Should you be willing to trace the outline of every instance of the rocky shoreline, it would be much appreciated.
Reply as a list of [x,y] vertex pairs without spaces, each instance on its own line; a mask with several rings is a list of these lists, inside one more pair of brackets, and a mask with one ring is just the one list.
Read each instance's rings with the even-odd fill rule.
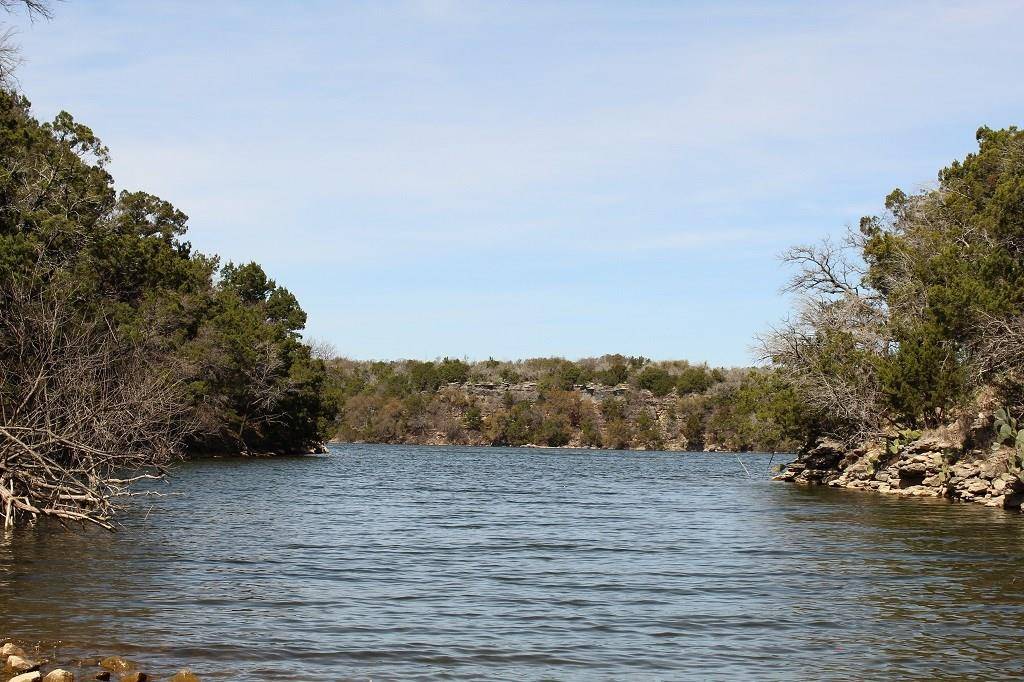
[[4,643],[0,649],[0,659],[3,663],[3,679],[7,682],[84,682],[88,680],[96,680],[102,682],[154,682],[167,679],[171,682],[200,682],[200,678],[188,669],[182,670],[168,677],[155,676],[140,669],[139,664],[118,656],[60,660],[45,656],[41,646],[33,647],[22,646],[10,640],[0,639]]
[[969,421],[963,419],[946,427],[908,436],[906,432],[892,434],[851,448],[837,441],[827,439],[819,441],[815,447],[798,455],[775,479],[795,483],[863,490],[908,497],[930,497],[982,504],[991,507],[1024,511],[1024,472],[1013,466],[1015,448],[995,442],[992,411],[982,411]]

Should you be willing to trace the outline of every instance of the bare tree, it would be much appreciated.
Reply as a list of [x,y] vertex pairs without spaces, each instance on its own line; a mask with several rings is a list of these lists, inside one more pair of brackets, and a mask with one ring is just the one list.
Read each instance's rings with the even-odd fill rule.
[[[14,40],[16,32],[12,27],[0,32],[0,87],[11,87],[14,71],[21,63],[20,51]],[[31,20],[39,18],[48,19],[53,17],[48,3],[43,0],[0,0],[0,7],[8,12],[13,12],[19,9],[24,9]]]
[[784,291],[797,295],[795,314],[760,337],[758,351],[762,361],[770,363],[781,371],[798,391],[805,404],[819,415],[819,424],[828,428],[826,435],[853,442],[876,435],[884,428],[879,379],[870,358],[884,354],[892,348],[884,299],[865,282],[866,267],[859,257],[863,247],[863,235],[849,230],[841,243],[826,240],[816,245],[794,247],[783,254],[782,260],[797,269]]
[[281,404],[294,386],[290,380],[282,381],[280,375],[285,366],[280,350],[272,343],[264,341],[259,343],[254,350],[255,361],[243,369],[245,391],[238,429],[235,437],[243,451],[247,451],[246,430],[250,429],[262,438],[261,427],[279,423],[286,415],[281,409]]
[[310,353],[313,358],[326,362],[330,362],[340,357],[336,346],[329,341],[317,338],[309,338],[305,341],[310,348]]
[[189,428],[188,405],[171,364],[155,361],[145,343],[121,339],[107,320],[85,318],[77,309],[75,291],[69,286],[5,283],[0,289],[1,312],[0,317],[0,462],[0,514],[7,529],[20,517],[53,517],[63,521],[90,522],[109,529],[119,500],[131,494],[130,484],[140,479],[159,477]]
[[16,69],[21,63],[20,51],[14,39],[16,33],[13,28],[9,28],[0,33],[0,86],[5,87],[11,87],[13,79],[13,74]]
[[863,275],[863,269],[848,257],[853,237],[852,233],[848,233],[847,240],[839,246],[829,239],[825,239],[819,244],[794,246],[782,254],[783,262],[797,268],[797,273],[783,291],[828,296],[859,296],[861,292],[860,280]]
[[9,12],[24,9],[31,19],[41,18],[46,19],[52,18],[52,12],[50,8],[50,3],[45,0],[0,0],[0,7]]

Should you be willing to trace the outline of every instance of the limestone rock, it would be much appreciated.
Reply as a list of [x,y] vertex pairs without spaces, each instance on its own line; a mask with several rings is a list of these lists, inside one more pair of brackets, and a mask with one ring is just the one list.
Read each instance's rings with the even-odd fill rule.
[[940,452],[947,450],[958,450],[961,446],[961,442],[952,434],[936,432],[924,435],[906,446],[906,451],[911,453]]
[[25,657],[26,653],[22,648],[10,642],[3,645],[0,649],[0,659],[5,659],[10,656],[15,655]]
[[899,494],[906,496],[915,496],[920,497],[937,496],[938,492],[937,490],[920,485],[912,485],[898,490]]
[[20,674],[10,679],[10,682],[38,682],[42,679],[40,671],[32,671],[26,673]]
[[801,455],[797,461],[788,465],[784,473],[778,476],[776,480],[793,481],[800,483],[827,483],[835,479],[838,474],[840,460],[847,454],[845,446],[837,441],[823,439],[815,447]]
[[1019,491],[1024,491],[1024,483],[1018,475],[1013,473],[1004,473],[998,477],[1006,483],[1006,490]]
[[12,655],[8,657],[6,664],[7,669],[11,672],[18,673],[25,673],[37,670],[40,666],[40,664],[18,655]]
[[906,460],[899,463],[898,470],[901,477],[922,477],[928,471],[929,466],[926,462],[920,461],[906,461]]
[[973,495],[977,495],[988,489],[989,485],[987,480],[976,478],[965,481],[966,485],[964,486],[967,492]]
[[991,480],[1007,472],[1007,463],[1005,458],[999,458],[994,461],[986,462],[980,469],[980,476]]
[[43,678],[43,682],[74,682],[75,679],[74,674],[69,671],[62,669],[56,669],[51,671]]
[[955,478],[956,477],[963,479],[967,479],[976,476],[978,472],[978,467],[975,465],[967,463],[957,463],[951,467],[951,472]]
[[872,478],[872,471],[867,467],[865,462],[858,462],[846,470],[846,475],[848,479],[857,480],[867,480]]
[[988,446],[967,449],[967,443],[984,445],[991,438],[990,425],[981,433],[972,435],[963,423],[956,423],[928,432],[912,442],[905,444],[900,453],[890,453],[883,440],[868,441],[854,447],[826,439],[819,440],[815,447],[800,454],[776,479],[803,484],[814,484],[840,488],[870,490],[909,497],[948,497],[962,501],[983,504],[991,507],[1024,510],[1024,473],[1009,472],[1009,449],[995,450]]

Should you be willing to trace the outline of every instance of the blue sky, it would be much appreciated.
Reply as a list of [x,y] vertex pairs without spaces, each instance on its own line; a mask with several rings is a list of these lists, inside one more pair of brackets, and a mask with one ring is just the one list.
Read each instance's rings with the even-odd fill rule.
[[25,59],[18,79],[42,118],[66,109],[95,130],[113,151],[112,172],[121,188],[144,189],[171,201],[190,216],[190,239],[197,248],[238,261],[255,260],[298,295],[309,315],[308,335],[332,342],[342,354],[358,358],[585,356],[614,352],[730,365],[751,363],[752,336],[785,315],[788,303],[778,292],[787,275],[776,256],[789,244],[816,240],[878,210],[889,189],[926,187],[943,164],[972,150],[976,127],[1020,124],[1024,105],[1024,2],[458,2],[188,2],[71,0],[56,4],[54,21],[31,24],[15,18]]

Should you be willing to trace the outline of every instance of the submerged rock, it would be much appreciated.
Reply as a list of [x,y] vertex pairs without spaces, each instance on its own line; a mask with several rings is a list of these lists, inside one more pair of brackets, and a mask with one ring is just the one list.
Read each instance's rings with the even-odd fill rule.
[[111,673],[108,671],[101,671],[95,675],[94,679],[103,682],[108,682],[111,678]]
[[100,661],[99,666],[111,672],[122,673],[130,671],[137,667],[136,664],[119,656],[111,656]]
[[56,669],[51,671],[43,678],[43,682],[74,682],[75,679],[74,674],[69,671],[62,669]]
[[171,682],[200,682],[199,677],[194,674],[191,670],[186,669],[179,672],[171,678]]

